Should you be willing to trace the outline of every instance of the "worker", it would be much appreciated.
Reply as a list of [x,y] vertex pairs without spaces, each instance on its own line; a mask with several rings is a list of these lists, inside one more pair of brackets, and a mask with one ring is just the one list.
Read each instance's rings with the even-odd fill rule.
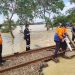
[[75,37],[75,24],[73,24],[71,32],[72,32],[72,41],[74,41]]
[[30,26],[26,25],[25,27],[24,34],[24,38],[26,41],[26,51],[29,51],[30,49],[30,32],[28,28]]
[[2,55],[2,37],[0,32],[0,65],[1,67],[6,60],[3,60]]
[[57,59],[57,55],[60,48],[62,48],[63,52],[63,55],[65,55],[65,51],[67,47],[67,45],[64,38],[65,38],[66,34],[66,29],[62,26],[64,25],[59,25],[56,30],[56,32],[54,36],[54,40],[56,44],[55,48],[54,55],[53,59],[56,63],[60,61]]

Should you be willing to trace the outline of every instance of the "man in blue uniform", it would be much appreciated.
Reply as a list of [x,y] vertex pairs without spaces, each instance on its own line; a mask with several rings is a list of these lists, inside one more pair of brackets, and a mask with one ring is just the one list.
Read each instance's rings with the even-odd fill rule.
[[75,37],[75,25],[73,25],[72,28],[72,41],[74,41]]
[[24,34],[24,38],[26,41],[26,51],[30,50],[30,32],[28,28],[28,25],[25,26]]
[[63,57],[65,57],[66,59],[65,53],[67,48],[67,44],[66,43],[65,38],[67,35],[67,31],[65,27],[65,26],[62,25],[60,26],[56,29],[56,32],[54,36],[54,40],[56,44],[55,48],[54,55],[53,59],[56,63],[60,61],[57,59],[58,52],[60,48],[62,48],[63,54],[62,53]]

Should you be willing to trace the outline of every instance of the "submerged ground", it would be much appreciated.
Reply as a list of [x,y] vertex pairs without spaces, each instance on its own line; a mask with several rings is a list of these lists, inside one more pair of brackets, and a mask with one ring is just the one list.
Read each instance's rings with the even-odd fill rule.
[[75,75],[75,58],[69,59],[67,59],[59,58],[60,62],[58,63],[52,62],[54,61],[49,61],[48,63],[48,67],[43,69],[43,74],[46,75]]

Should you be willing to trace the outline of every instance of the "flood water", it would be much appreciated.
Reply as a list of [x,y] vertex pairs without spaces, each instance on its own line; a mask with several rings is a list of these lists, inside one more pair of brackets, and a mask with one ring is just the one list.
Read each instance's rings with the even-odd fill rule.
[[16,36],[14,39],[14,41],[12,38],[10,34],[11,33],[4,33],[3,35],[2,33],[3,41],[3,55],[9,55],[14,53],[15,52],[21,52],[25,50],[25,45],[24,47],[25,43],[25,40],[23,39],[23,35],[21,35],[21,34]]
[[43,69],[43,74],[46,75],[75,75],[75,58],[69,59],[59,58],[60,62],[58,63],[52,62],[54,61],[49,61],[48,63],[48,67]]
[[[24,39],[24,34],[20,32],[22,30],[20,29],[22,28],[18,27],[13,31],[14,37],[15,35],[14,41],[12,38],[10,34],[11,33],[2,33],[3,43],[3,53],[2,51],[3,56],[11,55],[12,54],[16,52],[21,52],[26,51],[26,43]],[[37,26],[33,25],[30,25],[29,29],[30,31],[31,36],[30,34],[31,40],[31,45],[30,43],[31,49],[35,49],[49,46],[54,44],[54,41],[50,39],[54,38],[53,37],[53,33],[54,33],[52,30],[48,31],[46,31],[45,25],[35,25]],[[24,32],[24,28],[23,26],[23,30]]]

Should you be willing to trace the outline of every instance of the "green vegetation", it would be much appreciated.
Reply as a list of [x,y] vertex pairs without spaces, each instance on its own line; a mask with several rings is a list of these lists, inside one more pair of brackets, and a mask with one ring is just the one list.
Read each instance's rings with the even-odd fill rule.
[[67,16],[70,23],[75,23],[75,8],[71,8],[73,9],[68,10],[69,15]]
[[[11,30],[13,31],[16,28],[16,25],[13,20],[11,21],[11,27],[10,26],[8,21],[4,21],[4,23],[2,24],[2,27],[1,30],[2,30],[2,32],[10,32]],[[10,29],[11,28],[11,29]]]
[[[62,13],[59,11],[63,10],[64,6],[65,6],[63,0],[0,0],[0,14],[4,15],[5,19],[4,23],[2,25],[3,27],[0,27],[1,28],[2,28],[2,31],[6,32],[10,32],[13,38],[14,38],[14,36],[12,32],[16,27],[18,25],[28,25],[33,22],[33,19],[36,18],[40,18],[44,20],[46,24],[47,30],[49,30],[49,28],[54,26],[59,23],[61,23],[66,24],[64,23],[69,22],[74,23],[75,21],[75,15],[74,11],[75,13],[75,8],[73,8],[67,11],[68,15],[66,15],[66,16],[62,14],[63,15],[59,15]],[[12,19],[15,13],[16,15],[17,13],[18,19],[17,23],[14,23],[14,21]],[[56,15],[57,13],[57,16],[54,16],[53,20],[49,17],[51,17],[51,13],[54,13]],[[71,3],[75,3],[75,0],[70,0]]]
[[57,25],[59,23],[65,24],[69,21],[68,20],[67,16],[63,15],[59,15],[56,17],[54,17],[54,25]]
[[[58,14],[60,10],[63,10],[64,7],[64,3],[63,0],[36,0],[37,1],[37,10],[36,13],[35,13],[36,17],[38,17],[41,18],[45,20],[46,26],[48,31],[50,27],[53,27],[52,22],[51,22],[50,15],[51,15],[51,13],[55,13]],[[49,25],[51,25],[49,26]],[[50,21],[50,22],[49,22]],[[48,22],[48,23],[47,22]],[[50,24],[49,24],[50,23]]]
[[75,0],[70,0],[71,3],[75,3]]
[[[15,13],[16,7],[16,1],[14,0],[0,0],[0,14],[3,14],[6,19],[6,21],[2,24],[6,27],[3,28],[7,28],[3,31],[9,31],[11,34],[14,39],[14,36],[12,32],[12,26],[13,26],[12,22],[12,18]],[[14,24],[14,26],[15,26],[15,25]]]

